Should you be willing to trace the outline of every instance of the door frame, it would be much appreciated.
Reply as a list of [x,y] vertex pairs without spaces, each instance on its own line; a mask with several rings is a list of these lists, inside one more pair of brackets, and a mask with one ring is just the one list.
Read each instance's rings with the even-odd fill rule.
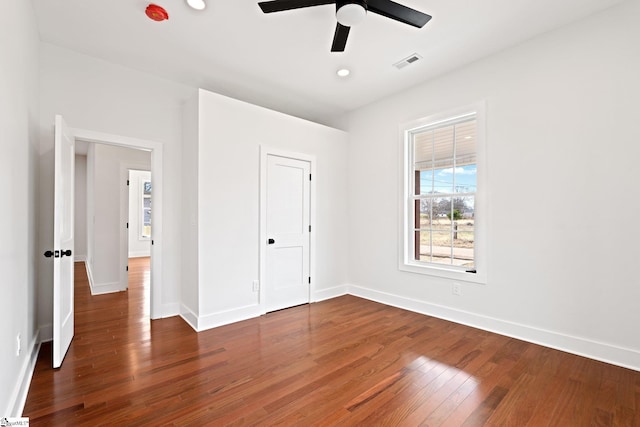
[[163,289],[162,271],[163,239],[163,144],[159,142],[75,128],[70,128],[76,140],[142,150],[151,152],[151,170],[154,181],[153,188],[154,205],[152,234],[150,280],[150,297],[151,301],[150,314],[150,319],[158,319],[163,317],[162,293]]
[[311,278],[311,282],[309,286],[309,303],[314,302],[316,275],[316,264],[315,260],[316,248],[316,185],[317,180],[316,175],[316,156],[310,154],[288,151],[263,145],[260,145],[260,177],[259,248],[259,299],[260,313],[266,314],[266,290],[264,284],[266,280],[267,234],[266,226],[267,220],[266,199],[267,201],[267,162],[268,156],[276,156],[309,162],[312,178],[310,184],[310,223],[311,227],[309,253],[309,273]]
[[150,172],[150,167],[141,163],[131,162],[126,161],[120,163],[119,181],[120,189],[120,223],[120,270],[121,274],[120,283],[126,285],[123,290],[129,289],[128,276],[129,242],[129,235],[131,224],[131,220],[129,217],[129,194],[131,190],[130,185],[124,183],[129,181],[129,170],[142,170]]

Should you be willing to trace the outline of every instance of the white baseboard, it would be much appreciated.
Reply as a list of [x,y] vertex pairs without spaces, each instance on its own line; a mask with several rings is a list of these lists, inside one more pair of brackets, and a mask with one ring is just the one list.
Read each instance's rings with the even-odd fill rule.
[[[196,326],[194,329],[198,332],[217,327],[261,316],[263,313],[259,304],[254,304],[248,306],[240,307],[235,309],[219,312],[197,317],[195,317]],[[185,313],[181,313],[184,319],[193,327],[193,318],[189,319],[185,318]],[[190,317],[188,313],[186,317]]]
[[96,295],[100,295],[124,291],[127,289],[122,289],[122,286],[120,282],[113,282],[109,283],[95,284],[91,287],[91,294],[95,296]]
[[315,290],[312,295],[311,302],[317,302],[334,298],[348,294],[348,286],[344,285],[327,289]]
[[24,359],[17,382],[10,398],[9,406],[11,413],[6,415],[12,417],[22,417],[23,412],[32,378],[40,347],[40,341],[39,334],[37,331],[30,344],[28,356]]
[[85,255],[76,255],[78,254],[74,255],[74,262],[86,262],[87,258],[87,256]]
[[150,251],[133,251],[128,253],[128,258],[148,257],[150,257]]
[[632,349],[624,348],[605,343],[516,323],[425,302],[356,286],[348,286],[348,294],[400,308],[458,323],[518,339],[547,347],[635,370],[640,372],[640,352]]
[[92,295],[95,293],[93,291],[94,287],[94,282],[92,272],[90,265],[90,263],[85,261],[85,267],[89,284]]
[[198,326],[198,317],[190,308],[183,304],[181,306],[180,316],[196,331],[198,331],[197,324]]

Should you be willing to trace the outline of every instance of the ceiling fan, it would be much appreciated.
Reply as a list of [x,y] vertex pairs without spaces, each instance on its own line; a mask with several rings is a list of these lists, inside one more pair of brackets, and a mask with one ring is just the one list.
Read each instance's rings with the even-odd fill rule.
[[421,29],[432,17],[429,15],[389,0],[272,0],[258,3],[264,13],[269,13],[336,3],[336,13],[337,23],[331,48],[331,52],[344,52],[350,28],[360,22],[366,17],[367,11],[381,15]]

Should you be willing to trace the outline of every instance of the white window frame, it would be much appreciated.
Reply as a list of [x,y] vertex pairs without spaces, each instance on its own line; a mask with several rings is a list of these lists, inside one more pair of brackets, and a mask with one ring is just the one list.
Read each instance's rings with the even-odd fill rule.
[[[488,217],[488,208],[486,182],[486,143],[485,139],[486,125],[485,102],[479,102],[474,104],[427,116],[423,118],[402,124],[399,128],[400,154],[400,180],[399,251],[399,270],[461,281],[486,284],[487,280],[487,271],[486,264],[487,253],[486,244]],[[458,267],[417,261],[413,259],[414,231],[413,215],[414,210],[413,195],[413,168],[412,133],[419,129],[447,122],[471,114],[476,114],[476,146],[477,188],[475,196],[474,215],[474,255],[475,273],[466,272]]]
[[146,209],[144,205],[144,202],[146,198],[152,199],[152,194],[145,195],[145,183],[150,181],[146,179],[140,179],[140,204],[139,219],[140,217],[139,226],[139,240],[143,241],[147,241],[151,239],[151,235],[146,236],[143,234],[145,225],[144,222],[144,214]]

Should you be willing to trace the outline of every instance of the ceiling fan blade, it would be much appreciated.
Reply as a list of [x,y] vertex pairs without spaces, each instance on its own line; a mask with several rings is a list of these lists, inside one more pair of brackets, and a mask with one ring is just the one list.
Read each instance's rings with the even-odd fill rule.
[[264,13],[268,13],[277,12],[295,9],[322,5],[331,4],[335,3],[335,0],[274,0],[270,1],[259,2],[258,4]]
[[331,49],[331,52],[344,52],[350,28],[351,27],[344,26],[337,22],[337,24]]
[[368,0],[367,3],[369,11],[398,21],[421,29],[432,17],[429,15],[394,2],[390,0]]

